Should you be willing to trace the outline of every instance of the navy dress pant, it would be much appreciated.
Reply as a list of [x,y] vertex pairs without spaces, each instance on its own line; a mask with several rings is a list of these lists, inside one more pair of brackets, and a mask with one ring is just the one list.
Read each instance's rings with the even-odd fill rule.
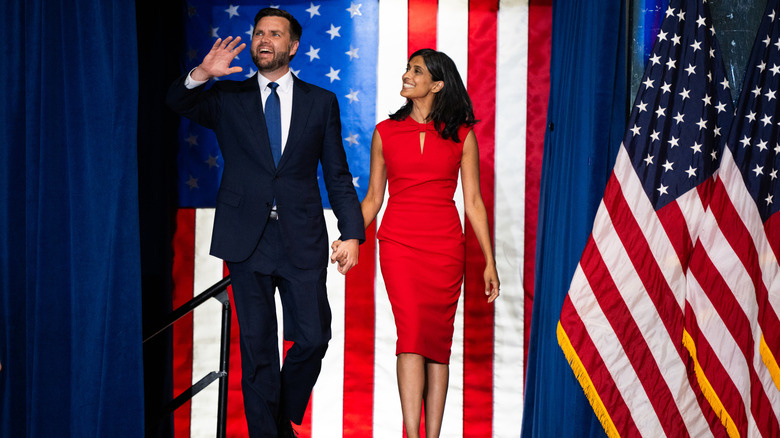
[[[230,274],[240,335],[243,398],[249,434],[252,438],[277,438],[277,424],[290,420],[297,424],[301,423],[331,335],[331,313],[326,292],[327,268],[305,269],[296,268],[290,260],[295,254],[287,254],[278,220],[269,219],[264,234],[253,254],[246,261],[227,264]],[[277,330],[277,319],[274,295],[278,288],[283,307],[284,337],[294,343],[287,353],[281,369]]]

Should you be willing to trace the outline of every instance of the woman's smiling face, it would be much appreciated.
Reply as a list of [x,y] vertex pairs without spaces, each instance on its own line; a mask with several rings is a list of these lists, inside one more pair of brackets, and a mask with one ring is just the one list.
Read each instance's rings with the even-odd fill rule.
[[431,74],[426,65],[422,56],[416,56],[409,60],[406,71],[402,77],[402,89],[400,95],[408,99],[416,99],[423,98],[438,91],[443,85],[443,81],[434,81]]

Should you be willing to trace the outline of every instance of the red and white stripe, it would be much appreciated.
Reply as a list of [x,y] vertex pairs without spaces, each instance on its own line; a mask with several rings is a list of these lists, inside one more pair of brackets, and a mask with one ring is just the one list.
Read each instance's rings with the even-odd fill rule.
[[696,372],[705,395],[719,415],[730,436],[763,437],[780,436],[780,393],[762,356],[762,344],[766,345],[765,338],[776,339],[780,331],[780,323],[777,316],[780,308],[780,267],[767,238],[761,218],[729,149],[725,148],[713,195],[692,257],[688,277],[686,304],[686,346],[695,360]]
[[[485,303],[482,280],[484,260],[470,226],[464,223],[467,237],[467,268],[463,295],[456,318],[449,387],[442,437],[518,436],[521,423],[527,331],[530,326],[537,203],[549,79],[551,3],[530,6],[528,0],[482,1],[452,0],[411,0],[407,2],[379,2],[379,38],[377,123],[404,104],[399,94],[402,74],[410,52],[426,46],[446,52],[455,61],[473,99],[479,123],[475,129],[480,149],[482,195],[488,210],[501,283],[501,296],[492,306]],[[361,248],[360,264],[345,278],[332,267],[328,274],[328,291],[333,314],[333,336],[299,437],[403,437],[403,431],[395,371],[395,328],[379,265],[375,234],[383,212],[367,232],[368,241]],[[225,274],[222,262],[208,255],[213,209],[180,210],[176,242],[176,306],[220,279]],[[186,321],[175,327],[175,393],[217,367],[220,311],[216,305],[196,311],[191,324]],[[177,436],[213,436],[216,425],[216,385],[212,385],[176,413]],[[236,341],[232,347],[228,430],[230,436],[246,436],[240,392],[240,358]],[[338,236],[334,214],[325,210],[330,236]],[[234,319],[233,338],[237,339],[238,327]],[[455,200],[462,206],[462,195],[458,192]]]
[[559,342],[594,409],[608,434],[635,436],[719,436],[722,430],[709,406],[701,398],[695,379],[689,377],[686,366],[687,356],[682,346],[685,269],[680,260],[686,260],[693,239],[704,214],[704,208],[697,190],[691,190],[657,212],[653,208],[631,163],[626,149],[621,146],[614,169],[595,219],[592,234],[587,243],[564,304],[558,329]]

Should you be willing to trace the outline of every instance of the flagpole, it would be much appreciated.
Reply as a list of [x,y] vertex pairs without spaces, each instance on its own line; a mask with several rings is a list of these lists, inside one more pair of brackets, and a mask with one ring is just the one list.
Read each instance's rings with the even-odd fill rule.
[[632,89],[632,63],[630,62],[631,56],[631,46],[630,42],[631,32],[631,13],[634,0],[625,0],[624,21],[624,42],[625,62],[624,66],[625,70],[625,86],[627,91],[625,97],[625,118],[627,124],[628,122],[632,107],[634,96],[631,91]]

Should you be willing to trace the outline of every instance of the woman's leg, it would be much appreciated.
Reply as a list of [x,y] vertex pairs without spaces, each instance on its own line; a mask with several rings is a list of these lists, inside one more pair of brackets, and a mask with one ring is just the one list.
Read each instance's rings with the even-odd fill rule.
[[426,383],[425,406],[425,424],[426,438],[438,438],[440,434],[444,409],[448,387],[449,369],[448,364],[444,364],[435,362],[428,361],[426,364]]
[[397,356],[397,375],[404,425],[406,432],[408,438],[419,438],[423,393],[425,385],[425,358],[421,355],[410,353],[402,353]]

